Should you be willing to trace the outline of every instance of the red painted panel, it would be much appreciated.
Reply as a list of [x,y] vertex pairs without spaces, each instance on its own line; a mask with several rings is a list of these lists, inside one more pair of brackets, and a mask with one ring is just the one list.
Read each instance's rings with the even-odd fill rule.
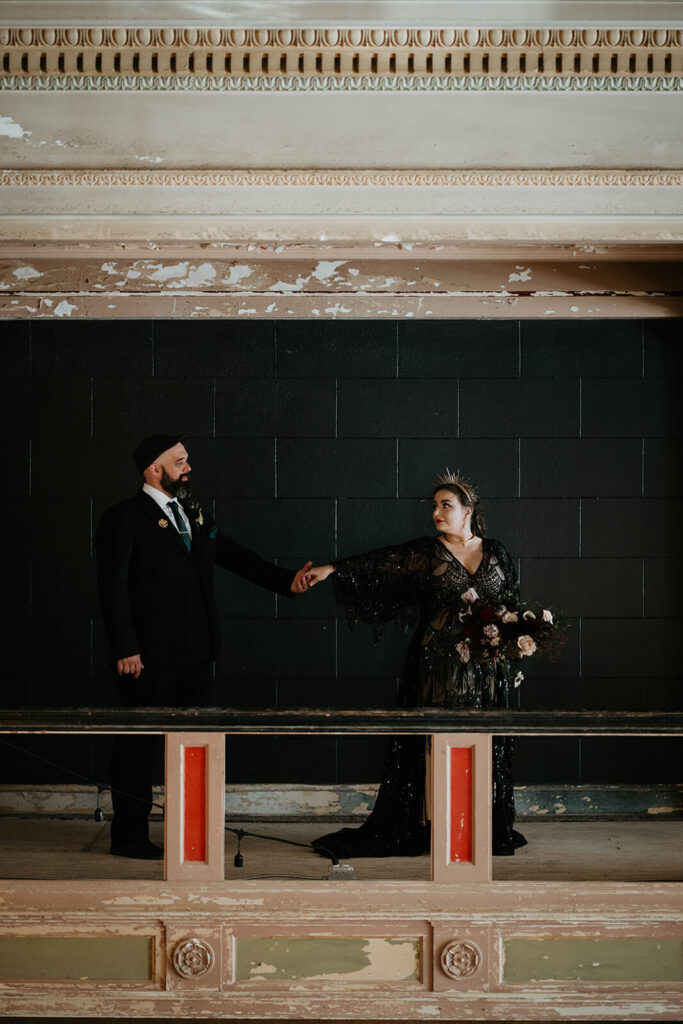
[[206,862],[207,795],[206,790],[206,759],[207,747],[184,747],[183,761],[184,765],[183,779],[184,789],[183,798],[184,818],[183,839],[183,861]]
[[450,748],[450,773],[449,782],[450,804],[450,862],[472,862],[472,809],[473,805],[472,788],[472,747]]

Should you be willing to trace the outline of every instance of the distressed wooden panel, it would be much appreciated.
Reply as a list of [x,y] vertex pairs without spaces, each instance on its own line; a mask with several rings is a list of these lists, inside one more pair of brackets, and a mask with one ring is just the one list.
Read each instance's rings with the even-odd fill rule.
[[70,292],[121,294],[146,293],[271,293],[275,296],[299,293],[316,293],[449,294],[495,292],[503,295],[563,293],[580,296],[681,291],[681,268],[677,262],[661,260],[644,262],[577,260],[569,262],[512,258],[505,260],[445,260],[432,253],[416,259],[405,255],[399,259],[384,258],[371,260],[350,256],[335,258],[255,258],[246,253],[238,260],[216,258],[213,254],[205,252],[180,258],[168,256],[138,259],[6,259],[0,262],[0,291],[47,295]]
[[[494,883],[476,886],[410,882],[322,883],[256,879],[239,883],[97,882],[0,883],[0,917],[6,934],[41,936],[63,932],[68,921],[73,934],[107,935],[118,927],[125,933],[165,931],[165,990],[156,982],[117,983],[86,984],[42,981],[2,982],[2,990],[16,1015],[262,1019],[490,1020],[678,1020],[683,991],[674,965],[681,960],[683,884]],[[653,981],[574,979],[523,980],[502,977],[504,943],[537,939],[568,942],[643,940],[633,956],[665,949],[669,964]],[[188,963],[201,970],[182,977],[174,964],[178,948],[198,952]],[[242,941],[244,961],[233,974],[232,949]],[[202,951],[208,948],[213,963],[202,974]],[[420,945],[420,974],[411,972]],[[163,987],[163,966],[157,969]]]
[[299,981],[324,983],[337,982],[353,985],[357,983],[415,983],[419,982],[420,944],[417,938],[353,937],[238,937],[236,939],[236,982],[266,983]]
[[122,936],[92,935],[88,937],[25,935],[0,935],[0,980],[65,980],[95,982],[104,980],[131,981],[152,981],[154,977],[154,940],[151,936],[129,935]]
[[0,296],[0,318],[29,319],[33,318],[108,319],[180,318],[285,319],[291,318],[336,319],[452,318],[519,319],[529,318],[552,319],[683,317],[683,296],[661,294],[582,297],[561,295],[543,296],[502,296],[495,293],[480,295],[382,295],[339,294],[316,296],[298,294],[279,296],[273,294],[240,296],[219,294],[178,295],[99,295],[72,293],[45,296],[38,294],[14,297],[10,293]]
[[165,853],[165,877],[170,880],[221,880],[224,875],[225,761],[225,742],[222,734],[190,733],[175,733],[166,735]]
[[431,854],[432,878],[439,882],[475,881],[486,882],[492,879],[491,784],[492,741],[491,736],[464,733],[431,735],[432,783],[432,831]]
[[525,984],[544,981],[601,982],[658,982],[662,983],[683,982],[683,939],[675,938],[514,938],[504,941],[504,982],[512,984]]

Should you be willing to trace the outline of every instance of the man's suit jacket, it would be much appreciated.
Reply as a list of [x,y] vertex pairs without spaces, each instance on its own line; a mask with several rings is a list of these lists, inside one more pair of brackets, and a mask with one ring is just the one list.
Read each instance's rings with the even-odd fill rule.
[[222,532],[209,515],[188,502],[181,502],[192,524],[192,549],[189,553],[177,529],[154,500],[141,489],[135,497],[111,507],[101,516],[96,535],[96,552],[99,595],[112,661],[139,654],[145,667],[189,666],[215,657],[220,649],[220,629],[213,589],[213,572],[215,563],[272,591],[291,596],[290,586],[294,573],[266,561]]

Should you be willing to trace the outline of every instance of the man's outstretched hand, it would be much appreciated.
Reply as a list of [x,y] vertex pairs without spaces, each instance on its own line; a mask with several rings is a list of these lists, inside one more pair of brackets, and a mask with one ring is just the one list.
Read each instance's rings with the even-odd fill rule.
[[308,561],[298,570],[293,579],[290,586],[291,591],[296,594],[302,593],[308,589],[310,585],[309,580],[309,571],[313,565],[313,561]]
[[144,667],[141,661],[140,654],[117,660],[117,670],[119,675],[132,675],[137,679],[140,675]]

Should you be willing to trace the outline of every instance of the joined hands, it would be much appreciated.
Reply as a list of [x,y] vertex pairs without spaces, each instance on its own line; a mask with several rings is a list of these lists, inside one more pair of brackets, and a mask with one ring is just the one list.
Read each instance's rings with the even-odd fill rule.
[[312,587],[318,583],[324,581],[329,575],[335,571],[333,565],[328,565],[313,567],[313,562],[309,561],[296,573],[291,584],[291,589],[293,593],[301,593]]

